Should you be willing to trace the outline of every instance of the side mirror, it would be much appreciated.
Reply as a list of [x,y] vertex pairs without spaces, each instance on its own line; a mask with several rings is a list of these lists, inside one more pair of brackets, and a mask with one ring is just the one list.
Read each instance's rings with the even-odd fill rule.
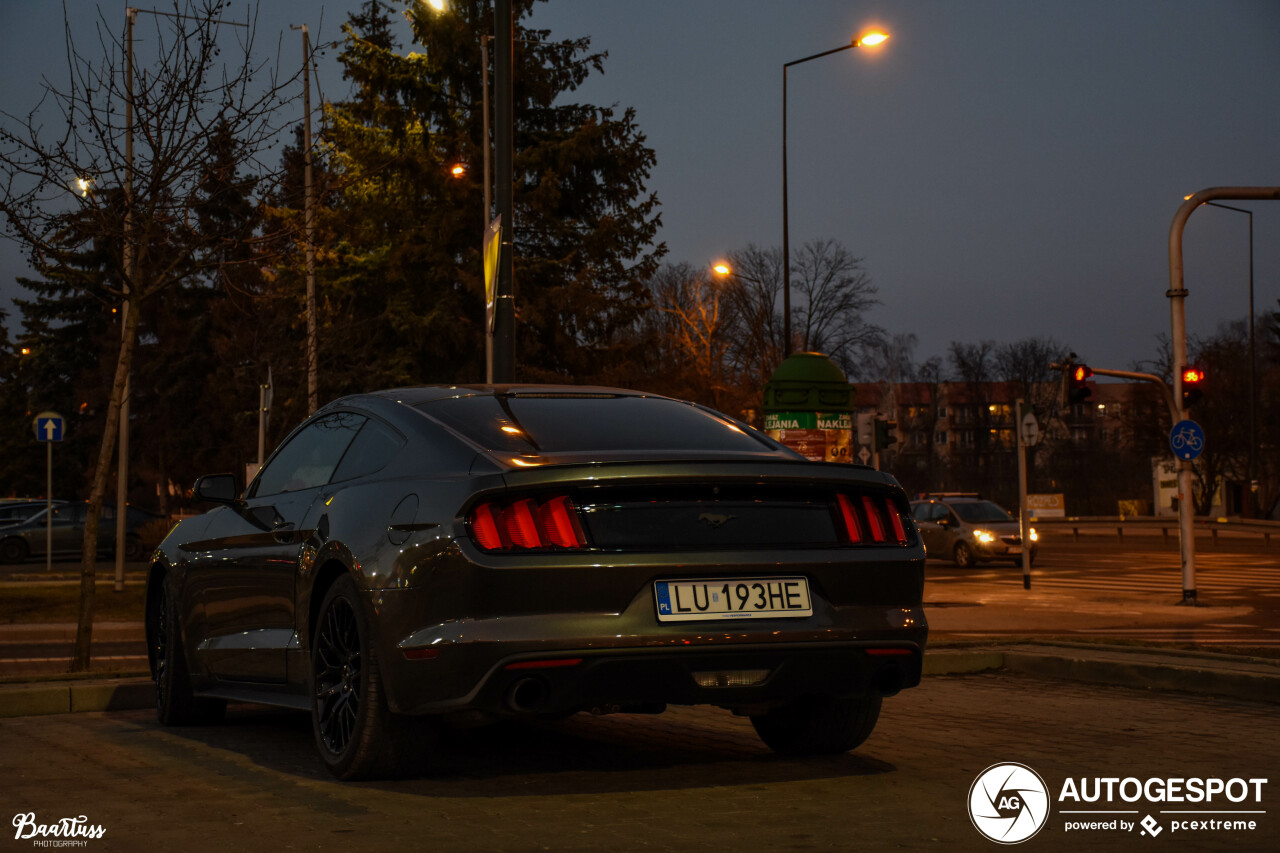
[[218,504],[231,505],[237,503],[238,495],[235,476],[231,474],[217,474],[199,478],[195,483],[193,491],[196,498],[203,501]]

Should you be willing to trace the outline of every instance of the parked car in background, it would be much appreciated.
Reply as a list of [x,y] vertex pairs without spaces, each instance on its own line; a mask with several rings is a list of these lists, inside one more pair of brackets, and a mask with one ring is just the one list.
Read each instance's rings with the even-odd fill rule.
[[180,523],[158,548],[147,586],[146,629],[160,721],[169,725],[216,720],[230,699],[309,709],[317,751],[332,774],[348,780],[424,771],[441,727],[511,718],[594,713],[659,713],[669,704],[710,704],[747,716],[767,746],[791,754],[835,754],[857,747],[874,729],[883,697],[919,684],[927,627],[922,607],[924,556],[903,490],[891,476],[861,465],[811,462],[747,426],[693,403],[618,389],[551,386],[409,387],[347,397],[322,408],[290,434],[241,493],[232,474],[203,477],[193,491],[216,508]]
[[[1019,522],[1000,506],[975,494],[939,495],[912,502],[912,512],[929,556],[953,561],[958,567],[970,567],[977,563],[1008,558],[1015,565],[1021,565],[1023,547]],[[1035,528],[1029,528],[1030,559],[1034,563],[1038,548]]]
[[[6,520],[2,514],[13,507],[0,504],[0,563],[20,563],[31,558],[45,558],[50,537],[47,502],[39,501],[13,513],[14,517]],[[82,554],[87,503],[54,501],[52,520],[52,556],[57,557],[78,557]],[[145,558],[148,549],[138,533],[140,527],[162,516],[128,505],[126,520],[126,560],[135,561]],[[104,505],[99,528],[98,549],[101,554],[113,554],[115,550],[116,514],[114,505]]]
[[[27,520],[31,516],[48,508],[49,503],[46,499],[24,498],[16,498],[0,500],[0,527]],[[62,505],[65,501],[53,501],[54,505]]]

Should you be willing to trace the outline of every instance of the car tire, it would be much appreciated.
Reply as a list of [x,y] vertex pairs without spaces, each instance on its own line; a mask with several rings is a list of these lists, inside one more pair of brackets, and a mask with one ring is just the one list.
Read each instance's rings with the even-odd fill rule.
[[25,541],[19,538],[11,538],[0,541],[0,563],[14,564],[23,562],[29,555],[29,547]]
[[952,556],[956,566],[962,568],[972,568],[976,563],[976,557],[973,548],[964,541],[956,542]]
[[433,720],[394,714],[389,710],[371,628],[355,583],[350,575],[344,575],[331,586],[320,608],[312,644],[310,685],[313,735],[322,760],[333,775],[344,780],[387,779],[423,772],[439,736]]
[[0,563],[10,564],[23,562],[29,555],[29,547],[25,541],[19,538],[11,538],[0,541]]
[[863,743],[872,732],[878,719],[882,701],[880,694],[868,692],[847,697],[807,697],[761,715],[753,715],[749,718],[759,737],[775,752],[792,755],[825,755],[845,753]]
[[149,653],[155,688],[158,721],[167,726],[216,724],[224,718],[227,704],[225,700],[194,696],[177,619],[178,610],[170,592],[164,590],[157,596],[147,633]]
[[147,555],[147,550],[142,541],[138,537],[130,536],[126,539],[125,552],[125,557],[128,562],[136,562],[144,560]]

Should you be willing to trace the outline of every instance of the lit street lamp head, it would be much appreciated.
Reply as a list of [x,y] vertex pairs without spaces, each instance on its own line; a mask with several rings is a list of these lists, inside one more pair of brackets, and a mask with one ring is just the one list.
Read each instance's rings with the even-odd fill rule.
[[872,31],[855,39],[853,44],[860,47],[865,46],[875,46],[881,44],[889,38],[888,34],[881,31]]

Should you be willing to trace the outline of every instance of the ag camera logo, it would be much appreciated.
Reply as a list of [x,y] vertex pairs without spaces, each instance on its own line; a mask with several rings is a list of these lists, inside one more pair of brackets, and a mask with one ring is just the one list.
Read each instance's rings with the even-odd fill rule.
[[1000,844],[1015,844],[1023,842],[1037,834],[1048,820],[1050,800],[1047,787],[1040,775],[1027,766],[1016,763],[1002,763],[990,766],[976,778],[970,789],[968,803],[969,814],[976,829],[987,838]]

